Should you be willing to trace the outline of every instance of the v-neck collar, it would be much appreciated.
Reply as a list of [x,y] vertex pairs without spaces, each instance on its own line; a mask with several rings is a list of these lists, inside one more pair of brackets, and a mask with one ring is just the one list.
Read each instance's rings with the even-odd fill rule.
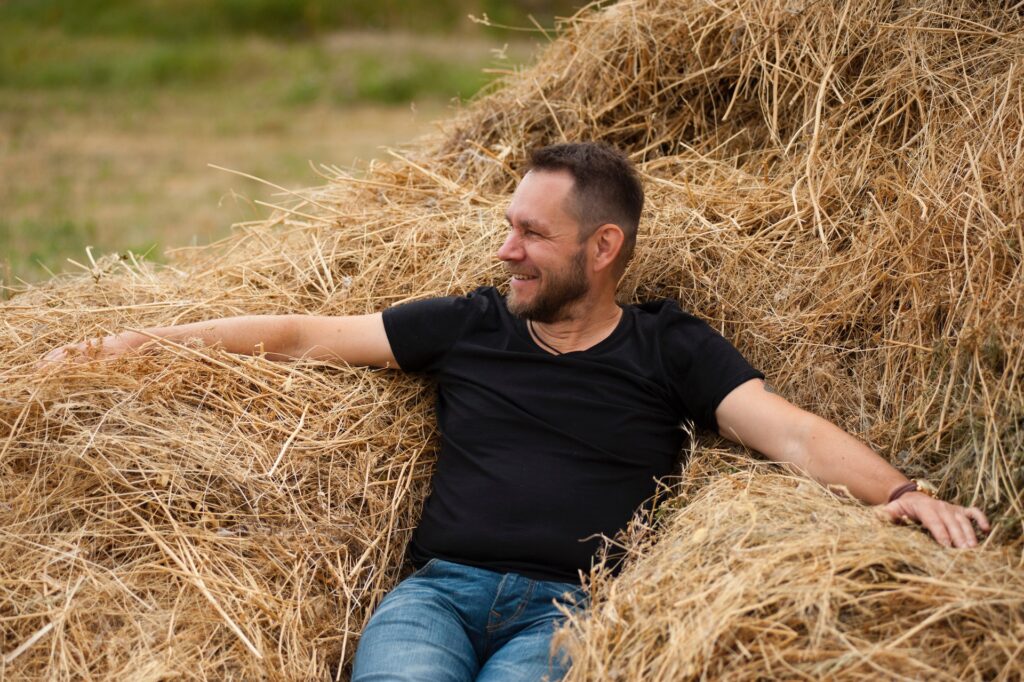
[[621,313],[620,318],[614,329],[605,337],[590,347],[578,350],[556,353],[536,341],[531,333],[526,320],[516,316],[512,316],[517,333],[524,338],[532,350],[554,358],[561,357],[567,357],[598,352],[612,345],[628,332],[628,328],[632,322],[632,318],[627,307],[620,305]]

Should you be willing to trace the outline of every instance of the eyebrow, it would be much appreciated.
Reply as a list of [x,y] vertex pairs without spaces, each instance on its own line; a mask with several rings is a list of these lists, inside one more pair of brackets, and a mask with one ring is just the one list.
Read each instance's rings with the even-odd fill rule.
[[[519,221],[522,227],[528,229],[534,229],[543,228],[544,224],[540,221],[529,218],[524,218]],[[505,219],[511,226],[512,222],[510,214],[506,211],[505,215]]]

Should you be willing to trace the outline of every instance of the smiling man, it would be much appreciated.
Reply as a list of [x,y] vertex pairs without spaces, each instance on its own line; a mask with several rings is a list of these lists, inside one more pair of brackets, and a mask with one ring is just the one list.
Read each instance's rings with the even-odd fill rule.
[[[507,209],[508,235],[497,254],[510,273],[507,297],[488,286],[464,296],[429,299],[354,317],[264,316],[233,318],[148,330],[147,334],[172,339],[198,338],[241,354],[263,348],[271,357],[333,360],[426,373],[438,378],[437,417],[442,441],[432,490],[408,550],[416,571],[384,599],[361,635],[352,680],[555,680],[563,675],[568,661],[550,650],[551,636],[560,619],[559,605],[581,608],[580,571],[588,571],[602,535],[614,536],[655,493],[657,480],[674,471],[688,435],[682,424],[695,424],[760,452],[772,460],[791,463],[824,484],[843,485],[864,502],[882,506],[892,518],[918,520],[944,545],[975,546],[973,522],[988,530],[984,513],[932,499],[857,439],[765,389],[762,376],[719,334],[669,300],[623,306],[616,303],[616,288],[631,255],[643,205],[643,191],[637,173],[625,156],[603,144],[562,144],[537,150]],[[146,343],[150,335],[125,333],[103,339],[102,353],[113,356]],[[59,360],[66,350],[56,349],[46,359]]]

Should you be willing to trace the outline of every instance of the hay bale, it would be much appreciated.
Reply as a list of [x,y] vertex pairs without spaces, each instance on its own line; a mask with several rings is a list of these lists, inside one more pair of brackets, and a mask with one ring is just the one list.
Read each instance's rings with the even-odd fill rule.
[[689,477],[679,508],[663,510],[656,535],[649,528],[635,528],[630,550],[637,560],[616,580],[606,571],[596,571],[591,580],[592,609],[573,616],[557,636],[574,660],[568,680],[791,679],[863,679],[1006,680],[1019,678],[1024,637],[1024,573],[1019,553],[991,549],[980,552],[948,552],[916,531],[889,525],[863,506],[843,501],[805,479],[758,466],[723,475]]
[[[380,374],[275,363],[183,348],[153,357],[128,357],[106,366],[86,365],[35,383],[30,395],[5,395],[3,417],[20,437],[4,446],[0,582],[3,586],[5,674],[14,677],[122,678],[179,676],[321,678],[330,665],[346,658],[369,610],[396,578],[415,507],[432,459],[427,446],[432,427],[423,388],[410,381],[382,380]],[[22,654],[16,648],[40,633],[46,637]]]
[[[1022,291],[1024,136],[1024,21],[1015,9],[937,1],[927,5],[738,0],[713,3],[636,0],[580,13],[537,63],[445,124],[442,132],[357,177],[327,166],[327,185],[300,192],[265,222],[242,225],[223,243],[173,254],[171,267],[159,268],[116,256],[95,261],[89,272],[28,288],[0,307],[0,673],[7,678],[233,677],[282,679],[343,677],[363,623],[401,571],[402,553],[427,488],[435,443],[428,386],[405,376],[303,363],[282,364],[179,345],[111,363],[88,363],[40,374],[32,364],[53,346],[109,331],[246,313],[359,314],[418,296],[459,292],[504,279],[493,255],[502,237],[501,213],[528,147],[562,139],[606,139],[631,153],[651,195],[637,252],[621,292],[624,299],[673,296],[729,335],[788,398],[838,422],[877,446],[909,474],[932,478],[946,497],[984,506],[998,525],[990,546],[1020,539],[1024,507]],[[992,623],[989,644],[1020,651],[1019,611],[1000,611],[984,596],[1018,591],[1022,569],[995,547],[969,555],[945,553],[912,533],[852,522],[853,510],[803,491],[793,504],[831,510],[865,558],[877,550],[885,579],[908,594],[926,581],[887,562],[898,549],[909,566],[953,576],[979,605],[970,618]],[[845,646],[850,659],[910,674],[939,666],[927,642],[944,641],[942,669],[1011,677],[1023,673],[1016,659],[980,658],[929,625],[899,642],[854,607],[806,616],[823,648]],[[612,654],[631,672],[645,656],[693,672],[713,661],[672,657],[669,641],[621,638],[605,652],[601,616],[579,630],[594,641],[594,656],[581,644],[578,678]],[[734,635],[772,661],[817,668],[827,657],[799,662],[799,622],[791,641],[766,631]],[[877,586],[856,571],[848,582],[824,584],[821,605],[876,601]],[[613,588],[654,608],[642,581],[611,583],[595,576],[596,602],[613,605]],[[938,614],[963,603],[954,591],[934,589],[924,604]],[[666,548],[687,541],[686,525],[659,530]],[[765,493],[792,499],[791,485],[765,478]],[[840,554],[826,548],[793,559],[810,565]],[[963,561],[986,567],[973,583],[955,570]],[[641,534],[624,540],[639,551],[660,552]],[[727,659],[744,671],[758,664],[741,655]],[[756,550],[768,562],[775,545],[766,539]],[[717,614],[698,609],[685,617],[713,621]],[[753,491],[764,473],[749,473]]]

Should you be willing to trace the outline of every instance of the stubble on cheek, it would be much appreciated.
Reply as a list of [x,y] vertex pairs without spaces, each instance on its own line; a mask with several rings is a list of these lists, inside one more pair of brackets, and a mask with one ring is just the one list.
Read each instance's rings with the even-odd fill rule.
[[572,260],[569,271],[558,277],[540,278],[534,280],[537,284],[529,303],[517,300],[512,289],[506,303],[510,312],[518,317],[544,323],[554,322],[564,316],[568,307],[586,295],[589,290],[589,284],[586,279],[583,250],[580,250]]

